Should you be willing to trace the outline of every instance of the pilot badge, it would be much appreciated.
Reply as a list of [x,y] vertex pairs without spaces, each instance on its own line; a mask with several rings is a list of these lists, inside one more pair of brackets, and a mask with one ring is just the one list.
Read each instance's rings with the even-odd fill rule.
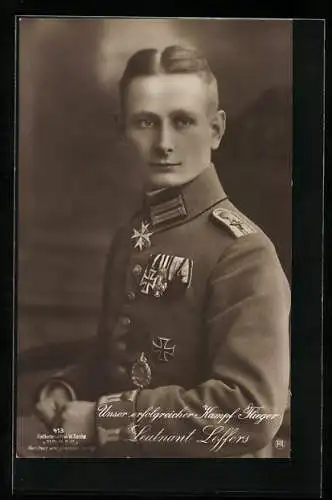
[[134,385],[139,388],[143,388],[149,385],[151,381],[151,369],[147,359],[144,352],[142,352],[139,357],[134,363],[131,370],[131,379]]

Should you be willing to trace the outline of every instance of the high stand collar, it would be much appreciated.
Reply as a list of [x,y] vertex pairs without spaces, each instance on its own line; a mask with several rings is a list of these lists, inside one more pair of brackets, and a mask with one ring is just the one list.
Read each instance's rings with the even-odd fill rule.
[[143,211],[150,222],[154,231],[162,230],[171,226],[180,224],[198,216],[220,201],[227,198],[226,194],[221,184],[214,165],[212,164],[202,171],[200,175],[185,185],[163,189],[153,192],[145,194],[143,207]]

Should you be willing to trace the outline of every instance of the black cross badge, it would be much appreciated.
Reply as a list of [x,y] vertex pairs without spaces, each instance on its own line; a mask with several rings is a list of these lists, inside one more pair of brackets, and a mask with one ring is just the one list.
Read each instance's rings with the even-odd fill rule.
[[172,339],[163,337],[157,337],[157,339],[152,341],[153,347],[153,351],[157,353],[159,361],[166,362],[170,361],[168,360],[170,359],[166,356],[173,357],[174,357],[175,345],[171,346],[168,345],[169,341]]
[[153,269],[149,269],[148,273],[145,269],[145,271],[140,283],[141,291],[141,292],[148,295],[150,291],[150,287],[153,291],[155,287],[157,282],[158,277],[157,270]]

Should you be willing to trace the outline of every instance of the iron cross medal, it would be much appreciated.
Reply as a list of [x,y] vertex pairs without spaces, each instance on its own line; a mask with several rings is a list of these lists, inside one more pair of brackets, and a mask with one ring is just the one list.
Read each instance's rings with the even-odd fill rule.
[[146,248],[149,248],[151,245],[150,236],[151,238],[152,234],[154,233],[150,232],[149,224],[143,222],[142,220],[140,229],[138,230],[134,228],[132,237],[130,238],[136,240],[135,243],[134,248],[138,248],[140,252],[141,251]]
[[174,353],[176,346],[175,344],[171,345],[169,345],[172,339],[158,336],[156,339],[152,340],[153,350],[157,355],[158,356],[158,360],[162,362],[168,362],[169,358],[173,358],[174,357]]

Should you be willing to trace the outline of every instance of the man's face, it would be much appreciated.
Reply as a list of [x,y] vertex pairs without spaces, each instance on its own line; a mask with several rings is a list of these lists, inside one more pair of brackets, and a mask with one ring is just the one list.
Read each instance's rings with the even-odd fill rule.
[[193,74],[163,74],[133,78],[127,90],[126,100],[123,120],[126,137],[134,147],[148,170],[148,184],[150,189],[154,189],[182,185],[192,180],[211,163],[211,150],[218,147],[223,131],[224,115],[214,109],[211,114],[208,85],[198,76]]

